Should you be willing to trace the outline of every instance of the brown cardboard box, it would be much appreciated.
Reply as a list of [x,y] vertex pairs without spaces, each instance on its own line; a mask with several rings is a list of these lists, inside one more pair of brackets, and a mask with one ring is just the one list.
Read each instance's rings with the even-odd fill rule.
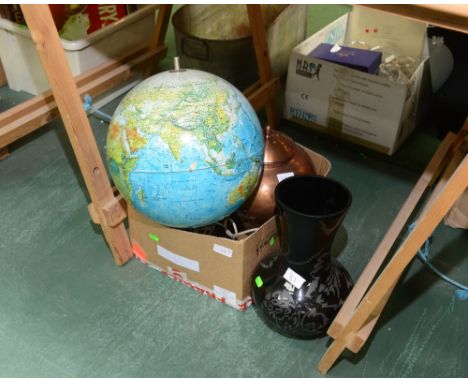
[[[239,310],[245,310],[251,303],[251,275],[258,262],[265,256],[279,248],[275,219],[274,216],[265,223],[254,233],[237,241],[225,238],[185,231],[160,225],[141,214],[129,206],[128,210],[130,234],[133,250],[136,257],[175,280],[184,284],[199,292]],[[318,175],[327,175],[331,167],[330,162],[322,156],[310,150],[305,149],[316,166]]]

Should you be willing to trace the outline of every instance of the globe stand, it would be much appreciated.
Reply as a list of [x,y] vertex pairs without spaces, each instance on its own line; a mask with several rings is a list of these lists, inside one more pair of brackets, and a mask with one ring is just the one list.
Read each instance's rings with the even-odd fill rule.
[[[103,232],[117,265],[124,265],[133,255],[128,234],[123,221],[127,218],[126,205],[121,197],[111,185],[80,97],[83,87],[73,77],[48,6],[43,4],[22,4],[21,6],[34,43],[51,88],[51,94],[45,94],[32,100],[28,112],[36,111],[36,119],[32,126],[36,128],[51,117],[46,109],[44,118],[44,102],[49,96],[49,106],[55,102],[57,109],[61,116],[87,188],[92,201],[88,208],[92,221],[101,225]],[[279,80],[272,77],[262,13],[260,5],[247,5],[247,9],[259,72],[259,81],[251,86],[244,92],[255,110],[266,107],[269,126],[277,127],[278,119],[274,99],[278,95],[280,88]],[[164,43],[172,5],[160,5],[155,29],[150,45],[144,53],[136,58],[139,64],[145,66],[144,72],[147,77],[152,71],[152,63],[150,59],[156,57],[160,58],[167,52]],[[107,84],[116,83],[124,77],[115,75],[102,79],[108,74],[98,69],[87,80],[86,87],[107,79]],[[32,114],[24,124],[16,124],[10,127],[10,140],[31,132]],[[16,109],[5,117],[2,112],[0,120],[11,122],[22,115]],[[115,71],[126,73],[129,68],[114,62]],[[0,147],[6,146],[5,139],[0,141]],[[25,126],[30,128],[24,132]]]

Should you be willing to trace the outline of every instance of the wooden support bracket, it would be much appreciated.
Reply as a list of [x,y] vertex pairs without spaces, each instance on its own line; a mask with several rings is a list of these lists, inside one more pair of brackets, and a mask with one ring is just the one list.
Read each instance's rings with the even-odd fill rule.
[[115,227],[124,221],[127,217],[127,208],[126,203],[121,194],[117,193],[117,195],[107,203],[100,209],[97,208],[93,202],[88,205],[88,210],[92,221],[96,224],[105,224],[111,227]]

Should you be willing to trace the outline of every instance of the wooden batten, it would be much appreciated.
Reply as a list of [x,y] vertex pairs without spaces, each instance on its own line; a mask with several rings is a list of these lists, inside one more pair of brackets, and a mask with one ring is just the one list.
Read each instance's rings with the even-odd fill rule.
[[[260,81],[261,85],[266,85],[273,79],[272,75],[272,71],[266,35],[264,19],[262,14],[261,5],[256,4],[247,5],[247,9],[253,42],[255,49],[255,53]],[[276,129],[279,124],[279,117],[274,98],[267,96],[263,99],[267,114],[268,124],[272,129]],[[267,93],[274,91],[271,87],[266,87],[263,91]]]
[[[167,49],[166,45],[151,49],[146,48],[139,48],[135,51],[131,52],[117,60],[113,60],[76,77],[75,81],[78,88],[78,92],[80,96],[87,94],[95,97],[116,86],[121,82],[135,77],[141,73],[141,69],[147,62],[155,60],[158,61],[166,55]],[[47,91],[0,114],[0,147],[4,147],[45,125],[57,116],[59,112],[51,91]]]

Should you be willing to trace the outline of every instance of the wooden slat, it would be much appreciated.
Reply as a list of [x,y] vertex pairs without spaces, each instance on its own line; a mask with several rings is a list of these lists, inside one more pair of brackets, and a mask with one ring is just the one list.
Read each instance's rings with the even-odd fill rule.
[[[265,27],[262,13],[261,6],[257,4],[246,5],[250,24],[250,28],[252,36],[256,58],[261,85],[265,85],[272,80],[272,71],[266,36]],[[279,124],[279,116],[277,112],[276,104],[274,99],[268,97],[269,101],[265,105],[269,127],[273,129],[277,128]]]
[[[167,30],[172,9],[172,5],[166,4],[161,4],[159,8],[156,25],[149,45],[150,49],[155,49],[156,47],[164,45]],[[155,68],[155,62],[149,62],[144,71],[144,76],[145,78],[152,74]]]
[[[23,12],[41,61],[63,121],[70,141],[91,198],[99,213],[103,207],[111,203],[115,198],[103,163],[86,114],[82,106],[77,87],[64,52],[48,6],[44,5],[30,5],[22,4],[21,7]],[[105,224],[101,225],[103,231],[114,257],[115,262],[121,266],[133,256],[128,235],[123,222],[115,227],[110,227]]]
[[[89,94],[94,97],[98,96],[121,82],[129,79],[137,75],[142,65],[149,61],[158,60],[165,56],[167,48],[164,46],[150,50],[146,49],[141,49],[126,56],[120,60],[110,62],[102,65],[76,78],[76,83],[78,86],[78,92],[80,95]],[[0,114],[0,147],[4,147],[43,126],[58,115],[58,108],[50,91],[46,91],[40,95]]]
[[275,97],[279,94],[280,90],[280,82],[278,78],[274,78],[250,93],[247,97],[253,108],[257,111],[270,102],[274,101]]
[[164,44],[165,39],[170,17],[171,11],[173,6],[169,4],[161,4],[159,8],[156,25],[155,30],[154,30],[150,44],[150,49],[153,49]]
[[246,96],[247,97],[260,88],[261,84],[260,81],[256,81],[256,82],[249,86],[245,89],[243,91],[244,96]]
[[466,33],[468,33],[468,5],[464,4],[388,4],[363,4],[365,6],[381,10],[419,21]]
[[[104,74],[121,65],[128,62],[148,50],[148,45],[137,47],[136,49],[126,53],[118,58],[110,60],[90,70],[75,77],[75,80],[78,87],[98,78]],[[0,127],[41,107],[51,102],[53,98],[51,91],[48,90],[12,108],[5,111],[0,114]]]

